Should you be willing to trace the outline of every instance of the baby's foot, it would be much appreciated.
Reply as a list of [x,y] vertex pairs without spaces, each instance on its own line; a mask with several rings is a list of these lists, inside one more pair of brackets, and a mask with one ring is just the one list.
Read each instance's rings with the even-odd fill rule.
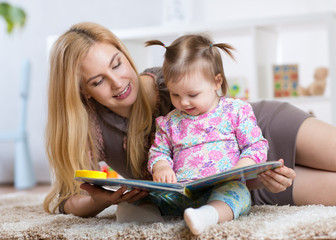
[[208,205],[205,205],[200,208],[196,209],[192,208],[189,208],[184,211],[184,219],[191,232],[196,235],[198,235],[202,233],[207,227],[218,223],[218,214],[217,210],[213,207]]

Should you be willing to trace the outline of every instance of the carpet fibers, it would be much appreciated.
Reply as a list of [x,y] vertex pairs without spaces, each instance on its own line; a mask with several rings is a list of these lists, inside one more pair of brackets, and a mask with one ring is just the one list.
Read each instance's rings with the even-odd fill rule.
[[127,223],[121,224],[116,222],[114,205],[107,209],[94,218],[82,218],[71,215],[51,215],[44,212],[42,205],[44,194],[11,193],[0,196],[0,239],[250,239],[336,239],[336,207],[327,207],[318,205],[297,207],[281,206],[256,206],[252,207],[251,213],[247,216],[242,217],[237,220],[216,225],[210,228],[201,235],[197,236],[192,235],[181,218],[169,218],[162,222],[150,224],[139,224]]

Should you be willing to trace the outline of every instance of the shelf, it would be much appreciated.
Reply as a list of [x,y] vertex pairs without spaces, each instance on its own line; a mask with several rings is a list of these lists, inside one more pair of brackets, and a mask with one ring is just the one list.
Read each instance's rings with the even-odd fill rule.
[[296,103],[300,104],[301,103],[314,103],[318,102],[319,103],[328,102],[330,101],[330,97],[322,96],[300,96],[296,97],[283,97],[267,99],[269,100],[284,101],[289,102],[294,104]]
[[237,21],[207,23],[194,25],[192,24],[176,26],[157,26],[140,28],[130,29],[114,29],[113,31],[120,39],[128,41],[128,40],[137,41],[146,41],[153,38],[162,37],[173,36],[185,34],[190,33],[194,33],[207,31],[208,32],[226,32],[241,30],[245,30],[250,29],[257,26],[260,27],[268,27],[273,26],[298,24],[317,23],[324,23],[334,18],[334,12],[327,12],[325,13],[319,13],[290,16],[270,18],[241,20]]
[[[226,77],[242,77],[247,79],[250,100],[254,101],[262,99],[273,99],[290,102],[304,109],[309,105],[319,108],[317,101],[329,106],[325,109],[328,113],[319,112],[319,118],[336,125],[336,111],[330,106],[336,106],[336,18],[333,12],[319,13],[277,17],[271,18],[264,18],[222,22],[211,22],[200,24],[193,24],[174,26],[158,26],[134,29],[112,30],[125,44],[131,54],[139,71],[151,66],[160,66],[163,60],[164,48],[156,47],[143,47],[146,40],[158,39],[167,44],[183,34],[200,33],[208,33],[217,42],[226,42],[231,44],[238,50],[234,54],[238,62],[236,63],[223,56]],[[274,98],[273,92],[273,76],[272,66],[276,64],[299,64],[299,84],[304,86],[313,81],[313,70],[321,65],[329,68],[329,74],[327,84],[327,90],[324,97]]]

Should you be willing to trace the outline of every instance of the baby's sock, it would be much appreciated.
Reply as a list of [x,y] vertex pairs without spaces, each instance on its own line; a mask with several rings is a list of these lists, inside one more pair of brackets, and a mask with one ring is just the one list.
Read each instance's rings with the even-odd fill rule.
[[158,207],[152,204],[147,204],[139,206],[127,203],[128,202],[123,202],[118,204],[116,214],[117,222],[134,222],[141,223],[154,222],[158,222],[163,221],[163,218]]
[[209,205],[205,205],[197,209],[191,208],[186,209],[184,212],[184,219],[190,230],[193,234],[198,235],[202,233],[207,227],[218,223],[219,216],[217,210],[213,207]]

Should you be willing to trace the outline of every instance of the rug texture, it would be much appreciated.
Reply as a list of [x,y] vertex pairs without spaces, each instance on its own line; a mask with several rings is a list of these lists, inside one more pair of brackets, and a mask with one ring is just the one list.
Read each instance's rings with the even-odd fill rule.
[[150,224],[117,223],[115,215],[115,207],[113,206],[105,210],[96,217],[92,218],[82,218],[71,215],[51,215],[44,212],[42,205],[44,195],[40,194],[19,193],[0,195],[0,239],[250,239],[336,239],[336,207],[327,207],[318,205],[297,207],[283,206],[254,206],[248,216],[241,217],[237,220],[215,225],[199,236],[192,235],[181,218],[169,218],[162,222]]

